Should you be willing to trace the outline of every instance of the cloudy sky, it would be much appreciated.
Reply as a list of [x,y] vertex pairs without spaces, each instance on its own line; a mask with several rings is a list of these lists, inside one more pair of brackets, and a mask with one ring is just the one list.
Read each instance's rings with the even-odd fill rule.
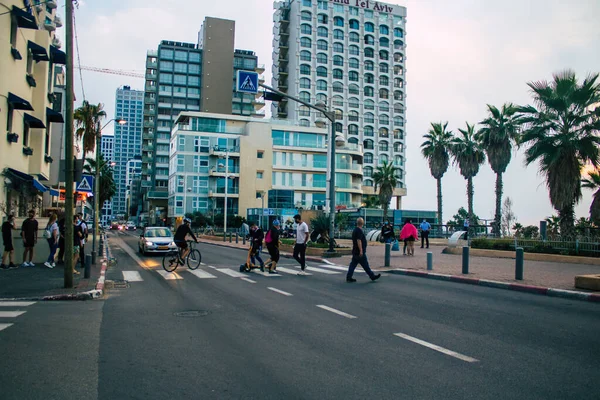
[[[527,104],[531,99],[525,82],[549,79],[553,73],[571,67],[581,78],[591,72],[600,72],[600,27],[598,21],[600,2],[596,0],[508,0],[500,1],[478,0],[391,0],[387,2],[407,6],[407,178],[408,196],[404,198],[403,208],[429,210],[436,209],[436,185],[420,152],[419,147],[431,121],[448,121],[452,130],[464,127],[466,121],[474,123],[486,117],[486,104],[500,105],[508,101],[520,104]],[[79,0],[79,8],[75,10],[81,65],[115,69],[144,71],[146,50],[156,48],[161,39],[195,43],[200,26],[206,15],[236,20],[236,48],[254,50],[267,68],[266,74],[269,82],[272,59],[272,0]],[[505,194],[513,199],[515,213],[522,224],[534,224],[553,213],[545,184],[535,165],[524,168],[522,152],[516,152],[505,176]],[[115,89],[122,84],[143,89],[143,79],[84,71],[83,82],[86,99],[92,102],[102,102],[110,116],[114,116]],[[486,163],[475,179],[475,212],[482,218],[493,218],[495,175]],[[456,168],[452,168],[443,178],[445,219],[454,214],[459,207],[466,206],[466,184]],[[587,192],[577,208],[577,216],[586,216],[591,196]],[[77,100],[83,99],[79,77],[76,72]]]

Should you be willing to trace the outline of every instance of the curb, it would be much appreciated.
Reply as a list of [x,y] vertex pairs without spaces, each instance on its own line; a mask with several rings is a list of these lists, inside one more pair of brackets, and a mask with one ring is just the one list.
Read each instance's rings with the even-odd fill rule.
[[458,275],[453,275],[441,274],[405,269],[395,269],[387,271],[382,271],[387,273],[418,277],[426,278],[438,280],[475,285],[500,289],[517,291],[527,293],[567,299],[584,301],[600,303],[600,294],[538,286],[528,285],[506,282],[466,277]]
[[[247,249],[245,249],[235,246],[230,246],[226,244],[216,243],[199,240],[199,243],[221,247],[237,249],[242,250],[247,252]],[[324,262],[324,259],[318,257],[310,256],[306,256],[305,259],[306,261],[319,262]],[[280,257],[287,258],[293,258],[293,254],[280,252]]]

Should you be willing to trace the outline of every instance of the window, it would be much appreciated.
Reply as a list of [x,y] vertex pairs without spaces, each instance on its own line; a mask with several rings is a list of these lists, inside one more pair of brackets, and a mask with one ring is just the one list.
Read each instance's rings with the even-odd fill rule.
[[374,123],[374,114],[369,112],[364,114],[364,122],[367,123]]
[[389,71],[389,67],[387,63],[380,63],[379,66],[380,73],[388,73]]
[[333,46],[333,51],[337,53],[342,53],[344,52],[344,48],[343,44],[335,42]]
[[301,119],[299,122],[300,126],[302,126],[306,127],[310,126],[310,121],[305,119]]
[[394,164],[397,166],[402,166],[403,164],[403,157],[399,155],[396,155],[394,158]]
[[339,93],[343,93],[343,84],[340,82],[334,82],[332,86],[333,90],[333,92]]
[[374,14],[372,10],[365,10],[364,14],[365,18],[367,18],[372,19]]
[[319,27],[318,26],[317,32],[317,36],[322,37],[328,37],[328,29],[325,27],[321,27],[323,26]]
[[301,48],[302,47],[309,48],[311,48],[312,44],[312,43],[311,39],[304,37],[302,37],[300,41]]
[[364,176],[366,177],[370,177],[372,176],[373,168],[371,167],[365,167],[364,170]]
[[359,14],[359,9],[355,7],[349,7],[349,14],[353,16],[358,16]]
[[[344,115],[342,110],[340,109],[335,109],[334,111],[335,115],[335,119],[338,120],[343,120]],[[341,133],[341,130],[340,131]]]
[[[358,135],[358,126],[354,124],[350,124],[348,127],[348,133],[354,135]],[[352,115],[352,113],[356,113],[357,117],[358,115],[359,114],[355,111],[351,111],[348,115]],[[350,120],[352,120],[351,118]]]
[[402,66],[397,65],[395,66],[394,67],[394,74],[397,75],[402,75],[404,72],[404,70]]
[[200,65],[196,64],[189,64],[188,67],[188,72],[191,74],[200,74]]
[[381,101],[379,104],[379,111],[382,112],[389,112],[389,103],[385,101]]
[[[402,152],[403,150],[403,144],[398,142],[395,142],[393,148],[394,148],[394,152]],[[395,130],[394,132],[396,132]]]
[[318,23],[327,24],[328,22],[328,16],[325,14],[318,14],[317,21],[318,19]]
[[264,151],[258,150],[257,153],[257,159],[263,159],[264,157]]
[[349,48],[349,54],[352,55],[359,55],[360,53],[359,47],[355,45],[350,45]]
[[388,60],[389,58],[389,53],[387,51],[383,50],[382,49],[379,53],[379,56],[380,60]]
[[311,73],[311,69],[310,65],[304,64],[303,63],[300,67],[300,74],[303,75],[310,75]]
[[306,7],[310,7],[312,6],[311,1],[312,0],[302,0],[302,5]]
[[335,96],[332,98],[332,102],[333,106],[342,107],[343,107],[344,103],[344,101],[343,97],[339,96]]
[[402,38],[403,36],[403,30],[400,28],[395,28],[394,31],[394,37]]
[[339,13],[343,13],[344,11],[344,7],[340,4],[334,4],[333,6],[334,12]]
[[310,110],[307,106],[303,105],[302,105],[300,106],[299,107],[299,115],[303,117],[309,117],[310,115]]
[[190,52],[189,55],[189,62],[200,62],[200,55],[201,54],[197,53]]
[[354,95],[359,95],[360,93],[359,86],[355,84],[351,84],[348,86],[349,94]]
[[341,17],[337,16],[335,17],[334,18],[334,26],[343,27],[344,25],[344,19]]
[[379,117],[379,124],[382,125],[389,125],[389,116],[385,114],[381,114]]
[[[367,22],[366,24],[365,22],[364,28],[365,32],[373,32],[375,31],[375,27],[373,23]],[[366,12],[365,15],[366,17]]]
[[394,43],[394,49],[397,50],[401,50],[403,47],[403,42],[400,40],[395,40]]
[[321,90],[326,91],[327,89],[327,82],[324,80],[318,80],[317,83],[317,90]]
[[389,33],[389,27],[385,25],[381,25],[379,28],[380,34],[383,35],[388,35]]
[[364,75],[364,82],[366,83],[373,84],[375,80],[374,79],[374,75],[370,73],[368,73]]
[[394,56],[394,62],[400,63],[404,61],[404,58],[402,53],[395,53]]
[[348,77],[349,81],[353,81],[358,82],[359,80],[359,76],[358,72],[354,71],[350,71]]
[[180,61],[187,61],[188,57],[188,52],[184,51],[175,51],[175,60]]
[[394,132],[394,138],[397,139],[404,139],[404,134],[402,130],[400,129],[395,129]]
[[300,81],[300,88],[306,89],[310,89],[311,85],[311,80],[308,78],[301,78]]
[[309,51],[303,50],[300,54],[300,60],[302,61],[306,61],[310,62],[311,60],[311,54]]
[[388,86],[389,84],[389,78],[386,76],[381,76],[380,79],[380,86]]
[[371,153],[365,153],[364,156],[364,162],[367,163],[373,163],[373,154]]
[[385,154],[381,154],[379,157],[379,163],[380,165],[387,164],[388,162],[388,156]]
[[159,58],[163,59],[172,60],[174,55],[174,51],[169,49],[160,49],[160,56]]
[[353,144],[359,145],[358,144],[359,142],[358,138],[354,137],[350,137],[348,140],[348,143]]
[[308,11],[302,11],[301,14],[301,20],[306,21],[311,21],[312,19],[312,14]]
[[363,145],[364,143],[364,149],[369,150],[373,150],[374,148],[374,144],[373,140],[369,139],[365,140],[364,139]]
[[364,87],[364,96],[369,97],[373,97],[374,95],[374,91],[373,87],[370,87],[366,86],[368,87]]
[[364,50],[364,54],[365,58],[374,58],[374,50],[371,48],[365,48]]
[[334,39],[339,40],[344,40],[344,33],[343,31],[339,29],[335,29],[334,32]]
[[321,67],[317,67],[317,76],[320,77],[326,77],[328,76],[328,72],[326,67],[319,66]]
[[405,111],[404,106],[402,104],[398,103],[397,102],[394,106],[394,112],[397,113],[404,113]]
[[[359,120],[359,114],[357,111],[351,110],[353,111],[349,111],[348,116],[349,121],[356,122],[360,121]],[[357,129],[358,131],[358,126]]]
[[173,83],[175,84],[182,85],[186,85],[187,83],[187,77],[188,76],[184,75],[175,74]]
[[383,128],[383,127],[379,129],[379,137],[382,138],[388,138],[389,136],[389,132],[387,128]]
[[317,56],[317,63],[322,64],[327,64],[328,62],[327,55],[323,53],[318,53]]
[[364,134],[364,136],[369,137],[373,137],[374,135],[374,131],[373,127],[369,126],[365,126],[363,130]]
[[404,120],[401,116],[398,116],[394,117],[394,126],[404,126]]
[[373,45],[375,44],[374,37],[371,35],[366,35],[365,34],[364,39],[365,44],[369,45]]
[[299,93],[299,98],[304,101],[308,103],[310,103],[311,97],[310,93],[305,91],[303,91]]
[[400,100],[400,101],[404,100],[404,96],[402,92],[400,91],[394,91],[394,100]]
[[373,100],[368,99],[364,101],[364,106],[365,110],[374,110],[375,108],[375,104]]
[[333,57],[333,64],[336,66],[343,66],[344,64],[344,60],[342,56],[339,56],[337,55]]
[[394,88],[402,88],[404,83],[402,79],[400,78],[395,78],[394,81]]
[[350,68],[354,68],[358,69],[359,67],[359,63],[358,59],[354,58],[350,58],[348,63]]
[[322,93],[320,93],[316,95],[316,101],[318,102],[322,102],[326,104],[328,99],[327,95]]
[[365,65],[364,67],[366,71],[374,71],[374,62],[370,61],[365,61]]
[[349,42],[355,43],[359,43],[360,41],[360,37],[358,33],[354,32],[350,32],[349,37]]
[[321,10],[327,10],[328,8],[328,1],[324,0],[319,0],[318,3],[318,9]]
[[311,25],[307,24],[302,24],[301,27],[301,33],[304,34],[312,34],[312,29]]
[[318,40],[317,45],[317,49],[320,50],[328,50],[328,45],[327,41],[323,40]]
[[333,72],[333,78],[336,79],[343,79],[343,71],[340,69],[334,69]]
[[379,40],[380,46],[382,48],[388,48],[390,45],[390,41],[389,39],[385,37],[381,37]]
[[359,28],[359,21],[355,19],[351,19],[349,22],[349,28],[352,29],[358,30]]

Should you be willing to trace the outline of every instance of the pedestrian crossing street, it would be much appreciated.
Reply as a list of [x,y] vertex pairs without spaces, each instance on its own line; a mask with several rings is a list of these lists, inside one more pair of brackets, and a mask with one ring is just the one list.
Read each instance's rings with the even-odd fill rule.
[[[167,281],[174,281],[188,279],[214,279],[227,276],[233,278],[241,279],[250,283],[256,283],[250,278],[256,275],[260,275],[267,278],[280,279],[287,275],[297,275],[300,270],[299,265],[284,264],[277,267],[278,274],[270,274],[266,271],[262,272],[258,269],[254,269],[249,273],[239,272],[239,267],[230,267],[206,265],[202,263],[200,268],[194,270],[190,270],[186,268],[180,268],[173,272],[168,272],[160,268],[149,270],[154,273],[154,272]],[[316,266],[306,266],[305,275],[338,275],[346,273],[347,267],[331,264],[323,264]],[[121,271],[123,279],[131,283],[145,281],[139,271]],[[364,273],[364,271],[356,270],[356,273]]]
[[26,313],[23,309],[32,305],[36,302],[16,301],[0,301],[0,332],[14,325],[14,322],[17,318]]

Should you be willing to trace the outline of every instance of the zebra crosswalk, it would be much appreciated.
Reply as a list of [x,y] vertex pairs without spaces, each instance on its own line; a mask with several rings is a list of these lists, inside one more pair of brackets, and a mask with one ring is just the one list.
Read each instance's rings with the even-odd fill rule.
[[14,320],[20,316],[27,312],[21,309],[35,304],[35,302],[19,301],[0,301],[0,332],[14,325]]

